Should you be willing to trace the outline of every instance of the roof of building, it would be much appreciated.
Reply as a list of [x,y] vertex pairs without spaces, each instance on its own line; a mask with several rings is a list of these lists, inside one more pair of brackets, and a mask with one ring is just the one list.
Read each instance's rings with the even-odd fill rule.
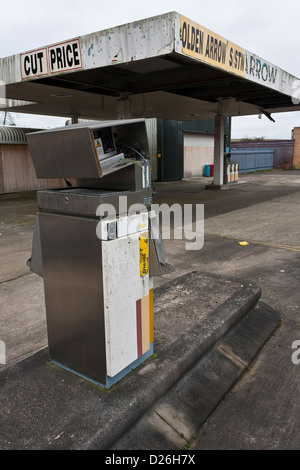
[[12,126],[0,126],[0,144],[25,144],[27,143],[26,138],[26,134],[29,133],[37,131],[38,129],[27,128]]

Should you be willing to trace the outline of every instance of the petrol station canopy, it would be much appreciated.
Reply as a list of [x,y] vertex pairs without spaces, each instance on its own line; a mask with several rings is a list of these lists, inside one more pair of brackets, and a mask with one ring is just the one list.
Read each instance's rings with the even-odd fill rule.
[[233,116],[264,114],[271,119],[273,113],[300,110],[299,102],[292,97],[300,83],[296,77],[256,55],[183,16],[175,12],[169,13],[75,38],[0,59],[0,110],[23,113],[70,117],[77,119],[105,120],[125,118],[149,118],[153,117],[180,120],[191,120],[214,117],[218,114]]

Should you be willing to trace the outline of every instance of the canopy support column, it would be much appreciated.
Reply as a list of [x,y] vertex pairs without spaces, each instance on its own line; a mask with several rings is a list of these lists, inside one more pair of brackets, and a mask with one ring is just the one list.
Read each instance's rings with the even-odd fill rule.
[[224,116],[221,114],[217,114],[215,117],[215,121],[214,144],[214,172],[213,185],[218,188],[224,184]]

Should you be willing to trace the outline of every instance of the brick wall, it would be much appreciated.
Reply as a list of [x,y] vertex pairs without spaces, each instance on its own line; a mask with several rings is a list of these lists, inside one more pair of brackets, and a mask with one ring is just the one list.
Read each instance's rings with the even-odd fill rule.
[[295,127],[294,130],[294,144],[293,161],[293,165],[296,169],[300,169],[300,127]]

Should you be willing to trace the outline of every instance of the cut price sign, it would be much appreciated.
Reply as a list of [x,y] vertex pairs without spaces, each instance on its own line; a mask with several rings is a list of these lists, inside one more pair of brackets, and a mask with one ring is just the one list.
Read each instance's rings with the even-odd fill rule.
[[31,78],[60,73],[82,68],[82,58],[79,38],[73,40],[53,45],[46,48],[39,49],[24,53],[20,55],[21,65],[21,76],[22,80]]

